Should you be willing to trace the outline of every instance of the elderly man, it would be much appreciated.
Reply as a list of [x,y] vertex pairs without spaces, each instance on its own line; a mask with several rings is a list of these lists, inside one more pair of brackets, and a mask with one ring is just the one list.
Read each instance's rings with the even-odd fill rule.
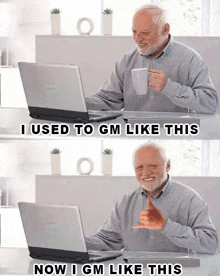
[[[100,89],[96,95],[86,99],[88,109],[108,110],[112,109],[117,110],[124,108],[124,110],[141,111],[170,112],[188,112],[189,109],[200,113],[215,113],[218,105],[217,93],[210,79],[207,65],[198,54],[192,49],[174,40],[169,33],[170,27],[166,21],[164,11],[158,7],[153,5],[148,5],[139,9],[134,16],[132,30],[137,49],[130,53],[126,54],[116,65],[109,80]],[[143,95],[137,95],[132,81],[131,72],[135,68],[148,68],[150,73],[148,85],[148,93]]]
[[135,152],[134,159],[134,164],[136,177],[141,186],[135,191],[125,195],[121,202],[117,203],[108,222],[100,229],[98,233],[87,239],[87,245],[88,249],[99,250],[119,250],[123,249],[129,251],[177,252],[187,252],[190,250],[202,253],[208,253],[213,254],[216,252],[218,245],[217,233],[213,226],[209,217],[207,207],[203,200],[195,191],[188,187],[172,180],[168,173],[170,166],[170,162],[166,157],[163,149],[153,144],[146,144],[141,147]]

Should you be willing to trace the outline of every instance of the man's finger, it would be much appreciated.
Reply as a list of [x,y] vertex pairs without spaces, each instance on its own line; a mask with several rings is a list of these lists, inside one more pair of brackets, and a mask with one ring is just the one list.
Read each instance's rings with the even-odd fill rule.
[[138,225],[132,225],[131,228],[144,228],[144,226],[140,224]]
[[149,209],[156,209],[156,208],[152,203],[150,197],[151,196],[148,196],[147,201],[147,202]]
[[160,74],[162,72],[160,70],[154,69],[149,69],[148,71],[151,73],[156,73]]
[[154,78],[152,75],[149,79],[149,85],[150,83],[153,84],[157,84],[158,82],[158,78],[154,76]]

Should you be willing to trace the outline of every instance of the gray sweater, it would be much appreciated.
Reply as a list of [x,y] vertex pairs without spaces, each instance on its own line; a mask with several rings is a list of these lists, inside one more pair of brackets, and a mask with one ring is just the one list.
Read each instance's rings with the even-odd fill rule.
[[170,178],[167,183],[159,195],[151,200],[154,206],[163,212],[168,219],[163,231],[158,231],[147,229],[132,229],[130,225],[139,224],[140,211],[147,208],[147,195],[141,187],[137,189],[133,192],[125,195],[121,202],[117,203],[110,218],[104,226],[100,229],[98,233],[86,239],[88,249],[99,250],[120,250],[123,248],[127,251],[169,252],[188,252],[188,250],[195,251],[201,253],[207,253],[214,254],[218,246],[218,240],[217,233],[209,217],[207,206],[197,192],[190,188],[182,184],[172,181]]
[[[152,58],[146,55],[140,54],[137,49],[130,53],[124,55],[121,61],[116,64],[110,78],[100,89],[96,95],[85,99],[88,109],[105,110],[119,110],[123,108],[127,111],[143,111],[166,112],[188,112],[189,109],[199,113],[208,113],[212,114],[216,112],[218,105],[217,93],[211,81],[206,63],[202,59],[197,52],[185,45],[175,41],[171,37],[168,44],[157,58]],[[133,68],[144,68],[162,70],[168,78],[168,80],[164,88],[161,92],[156,92],[149,88],[147,94],[143,95],[137,95],[132,81],[131,72]]]

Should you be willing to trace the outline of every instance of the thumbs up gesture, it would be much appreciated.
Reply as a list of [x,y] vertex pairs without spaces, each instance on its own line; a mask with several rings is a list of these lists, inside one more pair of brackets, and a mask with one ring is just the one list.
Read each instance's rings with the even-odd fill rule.
[[162,230],[165,226],[167,219],[160,210],[155,207],[152,203],[150,197],[147,198],[147,203],[149,207],[149,209],[142,210],[140,213],[140,224],[130,226],[133,228],[145,228],[157,230]]

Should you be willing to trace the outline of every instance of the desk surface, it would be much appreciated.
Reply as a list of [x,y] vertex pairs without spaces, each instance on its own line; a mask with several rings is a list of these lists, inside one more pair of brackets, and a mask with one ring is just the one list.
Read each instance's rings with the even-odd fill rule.
[[[121,124],[121,130],[120,135],[116,135],[113,137],[122,138],[135,138],[145,139],[149,137],[151,138],[153,137],[157,139],[167,139],[165,138],[174,139],[220,139],[220,114],[213,115],[201,114],[196,114],[195,117],[200,119],[200,125],[199,134],[195,136],[189,135],[173,135],[167,136],[164,128],[160,127],[160,135],[155,136],[153,135],[125,135],[125,128],[126,124],[122,117],[119,117],[116,119],[99,123],[93,123],[94,129],[93,134],[86,137],[95,138],[93,137],[104,138],[113,138],[109,135],[100,135],[99,131],[98,131],[100,124]],[[30,124],[34,124],[41,123],[39,124],[47,123],[51,124],[53,122],[32,119],[29,115],[28,109],[24,108],[5,108],[1,107],[0,110],[0,116],[1,120],[0,125],[0,139],[44,139],[53,138],[57,139],[65,137],[65,138],[71,138],[76,137],[76,130],[74,129],[73,124],[69,124],[70,133],[66,136],[59,136],[57,135],[48,137],[48,135],[33,135],[29,133],[25,135],[20,135],[20,125],[25,124],[28,130]],[[85,137],[85,135],[83,134],[78,136],[80,138],[81,136]],[[147,121],[146,124],[150,124]]]
[[[0,275],[33,275],[33,265],[42,263],[43,264],[55,264],[50,261],[44,261],[31,259],[28,254],[28,250],[24,248],[23,249],[19,248],[0,248]],[[192,268],[183,268],[183,272],[182,275],[187,276],[215,276],[219,275],[220,269],[220,254],[214,255],[199,254],[195,256],[200,258],[200,267]],[[128,256],[133,256],[133,252],[123,252],[123,256],[118,258],[116,260],[108,261],[104,262],[105,266],[105,275],[109,275],[108,270],[108,266],[111,262],[116,267],[117,264],[124,264],[123,257]],[[77,275],[83,275],[81,272],[81,265],[77,265]],[[143,275],[149,275],[149,271],[148,268],[144,268]],[[66,275],[71,275],[70,270],[70,266],[69,264]],[[165,255],[170,254],[168,253],[164,253]]]

